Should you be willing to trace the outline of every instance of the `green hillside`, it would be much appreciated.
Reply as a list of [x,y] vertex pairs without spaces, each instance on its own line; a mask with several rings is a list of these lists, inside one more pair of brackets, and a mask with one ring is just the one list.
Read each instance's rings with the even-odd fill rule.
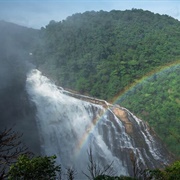
[[180,98],[180,85],[179,87],[180,81],[180,63],[178,63],[165,69],[150,76],[139,83],[132,88],[121,96],[116,103],[120,104],[122,106],[128,108],[132,112],[142,119],[148,122],[150,126],[154,128],[154,129],[159,135],[162,140],[166,143],[168,148],[173,152],[180,157]]
[[180,22],[172,18],[165,15],[163,16],[146,11],[133,9],[135,10],[103,12],[105,11],[95,12],[86,12],[82,14],[76,14],[60,22],[51,21],[45,28],[42,28],[41,32],[43,48],[37,50],[36,55],[37,57],[36,62],[41,70],[43,70],[51,76],[59,85],[79,91],[82,93],[87,93],[93,96],[102,98],[103,99],[110,99],[127,85],[142,76],[156,67],[175,60],[180,57]]
[[[69,88],[92,96],[108,100],[112,100],[118,93],[122,91],[130,84],[134,83],[143,77],[148,73],[154,71],[159,67],[172,63],[180,59],[180,22],[166,15],[161,15],[146,11],[134,9],[123,11],[114,11],[107,12],[103,11],[95,12],[94,11],[75,14],[60,22],[51,21],[46,27],[41,29],[40,34],[41,41],[39,45],[35,50],[34,54],[37,67],[52,79],[59,85],[65,88]],[[143,83],[142,88],[136,92],[131,93],[130,99],[121,99],[121,103],[126,107],[133,111],[137,115],[148,121],[152,125],[163,140],[167,143],[169,148],[176,154],[180,153],[180,148],[175,146],[179,141],[178,139],[180,135],[179,128],[179,101],[178,76],[179,71],[178,67],[175,71],[163,76],[163,82],[160,75],[156,75],[160,78],[157,80],[155,75],[146,87]]]

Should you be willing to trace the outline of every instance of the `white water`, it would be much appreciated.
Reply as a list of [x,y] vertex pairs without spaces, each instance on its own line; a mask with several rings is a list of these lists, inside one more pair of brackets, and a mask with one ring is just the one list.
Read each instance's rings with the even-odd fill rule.
[[157,148],[157,145],[155,140],[151,134],[149,133],[147,125],[144,123],[143,122],[141,119],[139,119],[128,110],[125,108],[121,108],[127,111],[133,118],[138,124],[140,129],[141,129],[140,133],[144,136],[145,141],[148,146],[149,150],[154,158],[154,159],[159,160],[161,160],[163,158],[161,154],[159,152]]
[[[153,138],[146,129],[144,133],[139,127],[143,140],[149,148],[150,157],[145,148],[137,146],[132,137],[128,135],[122,122],[115,116],[111,110],[105,110],[102,106],[93,104],[70,97],[67,95],[63,94],[64,89],[59,88],[37,70],[32,70],[28,75],[26,84],[26,88],[30,98],[35,104],[37,108],[37,122],[39,130],[42,150],[42,153],[46,155],[57,155],[57,163],[61,164],[64,168],[73,167],[78,171],[77,178],[80,179],[85,179],[81,172],[83,171],[87,173],[87,168],[88,160],[87,151],[91,145],[93,152],[93,157],[101,167],[111,163],[113,160],[113,168],[117,175],[128,175],[130,166],[129,153],[131,151],[137,156],[138,160],[144,165],[146,164],[145,159],[151,160],[151,157],[158,161],[162,158],[155,145]],[[142,122],[131,114],[135,121],[137,126],[140,126]],[[95,121],[99,119],[99,122]]]

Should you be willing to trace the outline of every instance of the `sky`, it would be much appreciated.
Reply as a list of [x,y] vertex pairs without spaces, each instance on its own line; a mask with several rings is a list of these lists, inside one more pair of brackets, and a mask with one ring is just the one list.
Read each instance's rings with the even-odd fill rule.
[[170,16],[180,21],[180,0],[0,0],[0,20],[4,20],[28,27],[39,29],[46,26],[51,20],[60,21],[64,20],[68,17],[76,13],[82,13],[86,11],[92,11],[92,10],[96,11],[105,10],[103,11],[119,10],[123,11],[127,9],[129,10],[133,8],[139,9],[148,10],[154,13],[165,14]]

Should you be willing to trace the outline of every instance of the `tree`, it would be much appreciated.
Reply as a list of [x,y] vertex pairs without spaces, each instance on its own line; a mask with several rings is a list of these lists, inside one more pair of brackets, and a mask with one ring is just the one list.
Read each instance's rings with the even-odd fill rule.
[[[51,180],[56,179],[60,180],[62,179],[61,174],[62,170],[60,165],[56,165],[55,162],[56,156],[47,156],[43,157],[41,156],[35,157],[33,153],[29,152],[27,147],[23,144],[22,143],[20,139],[21,139],[22,135],[17,132],[13,131],[13,128],[3,130],[0,134],[0,180],[7,179],[12,180],[16,179],[17,180],[22,179],[26,180],[35,179],[42,180],[40,179],[47,180]],[[76,174],[76,172],[72,169],[67,167],[67,171],[66,175],[68,180],[73,180]]]
[[122,176],[118,177],[116,176],[114,177],[106,175],[101,175],[97,177],[93,180],[138,180],[133,178],[132,177]]
[[61,172],[61,166],[59,165],[55,165],[55,162],[56,156],[52,156],[48,157],[49,156],[41,157],[42,156],[30,158],[30,157],[26,155],[22,155],[20,156],[19,156],[18,160],[15,164],[11,165],[8,175],[8,179],[10,180],[19,179],[28,180],[32,179],[45,180],[52,180],[56,179],[57,173]]
[[164,180],[179,180],[180,178],[180,161],[177,161],[167,167],[163,170],[157,169],[153,170],[149,170],[150,174],[150,175],[149,179]]
[[83,173],[89,180],[93,180],[97,177],[101,175],[106,175],[104,174],[112,176],[114,173],[113,169],[112,168],[113,161],[109,164],[103,167],[100,166],[100,163],[95,161],[93,157],[92,148],[90,147],[88,151],[87,151],[89,163],[87,169],[89,172],[89,174],[88,174],[84,172]]
[[79,91],[100,98],[104,98],[109,101],[112,98],[121,90],[125,88],[125,86],[142,77],[153,70],[158,66],[171,62],[180,57],[180,42],[178,41],[180,29],[180,22],[170,17],[156,14],[147,11],[137,10],[115,11],[107,12],[103,11],[95,12],[94,11],[75,14],[60,22],[51,21],[46,27],[40,31],[41,39],[34,57],[37,61],[39,67],[46,74],[56,81],[58,85]]
[[26,146],[21,143],[20,139],[22,135],[17,132],[13,131],[12,128],[8,128],[10,129],[6,129],[1,132],[0,133],[0,179],[5,179],[3,178],[7,177],[7,171],[10,166],[14,163],[15,163],[19,155],[26,154],[31,154],[28,150]]
[[67,176],[67,180],[74,180],[75,176],[77,173],[74,169],[69,167],[69,168],[66,169],[66,174],[65,175]]

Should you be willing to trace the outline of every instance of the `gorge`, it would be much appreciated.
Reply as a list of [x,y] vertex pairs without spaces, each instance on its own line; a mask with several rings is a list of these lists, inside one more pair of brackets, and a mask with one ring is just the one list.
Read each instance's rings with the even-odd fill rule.
[[37,124],[40,137],[41,153],[45,155],[57,155],[57,163],[61,164],[64,168],[73,167],[77,170],[77,175],[78,179],[85,179],[81,171],[88,173],[86,165],[88,164],[87,152],[90,147],[92,148],[93,156],[98,163],[100,168],[113,162],[112,167],[116,174],[117,175],[128,175],[133,176],[133,161],[136,161],[137,165],[143,169],[147,168],[151,169],[163,167],[171,163],[173,159],[153,130],[144,122],[136,117],[128,110],[118,105],[112,105],[104,101],[96,99],[96,104],[91,102],[93,98],[83,96],[69,92],[60,87],[58,87],[46,77],[42,75],[40,71],[33,69],[28,74],[26,82],[26,89],[30,99],[35,105],[37,110],[36,119]]
[[[87,167],[89,162],[88,151],[91,147],[93,157],[99,168],[103,168],[112,163],[115,175],[121,175],[134,176],[134,166],[139,169],[146,169],[163,168],[175,160],[179,160],[180,148],[179,139],[180,135],[179,110],[180,101],[179,97],[180,53],[180,43],[179,39],[180,25],[179,21],[165,15],[159,15],[146,11],[133,9],[125,11],[97,12],[87,12],[80,14],[76,14],[60,22],[50,22],[46,27],[39,30],[24,27],[11,23],[0,21],[1,42],[0,49],[0,130],[11,127],[16,131],[23,134],[22,140],[35,155],[57,155],[57,163],[62,165],[63,169],[74,168],[77,172],[77,179],[86,179],[82,172],[88,173]],[[148,76],[142,84],[138,82]],[[133,89],[128,88],[135,84]],[[120,98],[119,93],[124,95]],[[116,103],[113,98],[117,99]]]

